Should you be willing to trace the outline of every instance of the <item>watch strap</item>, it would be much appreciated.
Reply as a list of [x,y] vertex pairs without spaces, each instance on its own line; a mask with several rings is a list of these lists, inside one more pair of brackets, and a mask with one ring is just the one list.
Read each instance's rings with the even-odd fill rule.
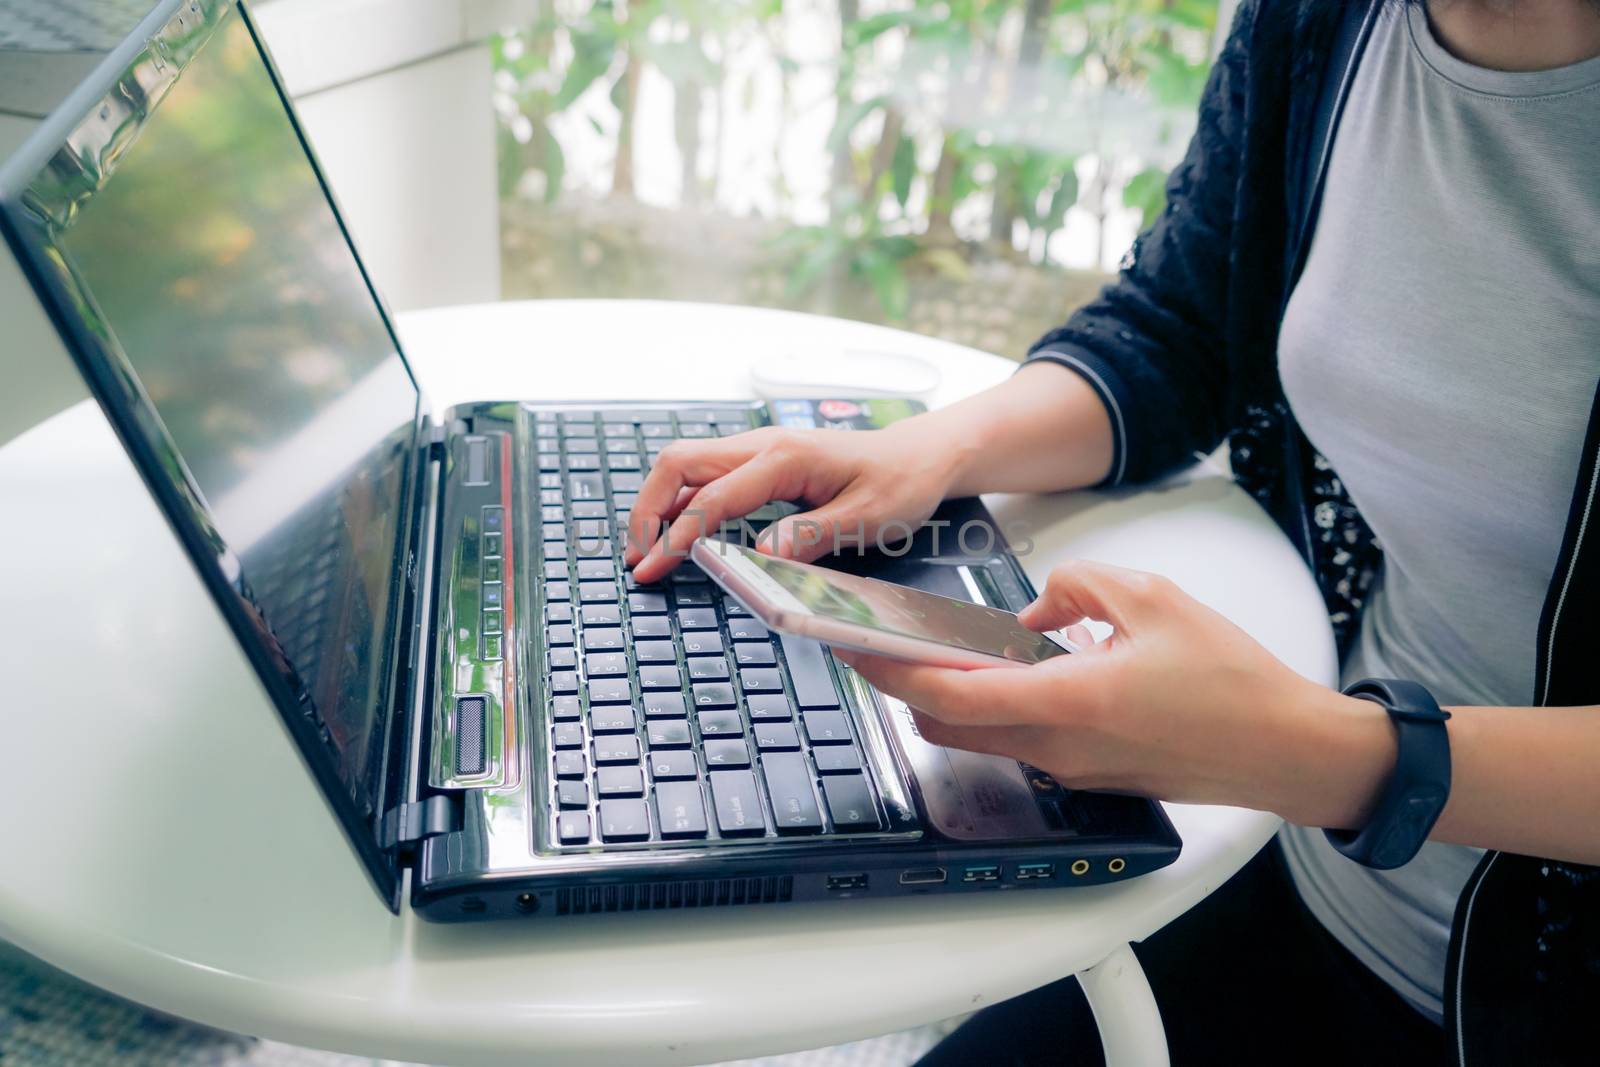
[[1393,869],[1410,861],[1422,847],[1447,802],[1451,783],[1451,761],[1446,721],[1450,718],[1424,686],[1412,681],[1368,678],[1357,682],[1343,690],[1348,695],[1381,704],[1387,711],[1398,733],[1398,752],[1395,767],[1366,826],[1359,831],[1329,830],[1324,832],[1333,847],[1347,857],[1375,869]]

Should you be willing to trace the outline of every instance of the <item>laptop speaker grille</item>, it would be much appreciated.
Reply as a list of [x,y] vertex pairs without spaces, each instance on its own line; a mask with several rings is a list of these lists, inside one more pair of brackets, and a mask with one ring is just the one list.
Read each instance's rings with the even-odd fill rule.
[[484,737],[486,714],[486,700],[482,697],[466,697],[456,700],[455,754],[455,774],[460,775],[477,775],[485,772],[485,754]]
[[566,915],[768,903],[790,902],[793,896],[793,876],[770,876],[649,883],[581,888],[563,888],[556,891],[556,915]]

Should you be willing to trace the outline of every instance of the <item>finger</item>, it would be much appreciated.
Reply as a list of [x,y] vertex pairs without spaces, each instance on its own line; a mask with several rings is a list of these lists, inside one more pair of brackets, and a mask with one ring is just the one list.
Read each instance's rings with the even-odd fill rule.
[[1056,629],[1090,618],[1108,621],[1120,632],[1130,632],[1145,609],[1160,598],[1171,583],[1159,576],[1091,561],[1076,560],[1060,565],[1051,571],[1043,593],[1019,613],[1019,619],[1031,629],[1038,631]]
[[689,507],[671,521],[666,533],[634,568],[635,577],[642,582],[654,581],[668,572],[686,557],[693,542],[698,538],[715,534],[725,520],[746,515],[784,492],[786,457],[768,451],[756,456],[734,470],[699,489]]
[[1001,675],[1023,673],[1021,668],[985,668],[962,670],[911,663],[853,651],[836,650],[835,654],[876,688],[943,722],[956,725],[1003,724],[1010,721],[1010,703],[1003,704],[994,699],[996,687],[1004,687]]
[[1086,626],[1079,624],[1074,624],[1065,629],[1064,634],[1081,652],[1088,652],[1100,650],[1103,646],[1096,641],[1091,630]]
[[1010,726],[978,726],[956,725],[944,722],[913,708],[912,716],[920,736],[931,744],[993,755],[1009,755],[1019,759],[1025,750],[1020,747],[1025,740],[1022,732],[1025,728]]
[[864,502],[857,493],[846,493],[819,508],[789,516],[779,521],[757,541],[757,549],[775,556],[808,562],[846,547],[861,544],[869,534],[860,518]]
[[764,448],[770,436],[761,430],[726,438],[676,441],[665,447],[653,461],[651,471],[641,486],[630,517],[624,563],[629,566],[636,565],[659,537],[666,522],[665,515],[678,500],[681,490],[704,485],[747,462]]

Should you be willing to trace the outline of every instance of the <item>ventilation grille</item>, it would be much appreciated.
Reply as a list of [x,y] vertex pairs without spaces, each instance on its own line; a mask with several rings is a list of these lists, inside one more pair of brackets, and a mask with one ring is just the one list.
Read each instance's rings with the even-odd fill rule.
[[773,876],[762,878],[737,878],[693,881],[662,882],[572,889],[563,888],[556,891],[556,915],[563,915],[788,902],[793,898],[793,876]]
[[485,772],[485,756],[484,737],[486,713],[486,700],[482,697],[458,698],[456,705],[455,754],[455,773],[459,775],[479,775]]

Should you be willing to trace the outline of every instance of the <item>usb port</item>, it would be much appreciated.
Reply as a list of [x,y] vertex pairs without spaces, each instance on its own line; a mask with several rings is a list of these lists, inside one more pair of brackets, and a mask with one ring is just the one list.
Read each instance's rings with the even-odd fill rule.
[[941,884],[945,882],[947,876],[944,868],[935,867],[920,869],[910,869],[901,873],[899,877],[900,884],[907,885]]
[[826,880],[827,890],[834,891],[866,890],[868,884],[868,877],[864,872],[855,874],[829,875]]
[[1016,877],[1018,881],[1052,879],[1055,875],[1055,865],[1051,863],[1024,863],[1017,866]]
[[963,882],[972,883],[994,882],[1000,879],[1000,868],[996,865],[985,865],[967,868],[963,875]]

